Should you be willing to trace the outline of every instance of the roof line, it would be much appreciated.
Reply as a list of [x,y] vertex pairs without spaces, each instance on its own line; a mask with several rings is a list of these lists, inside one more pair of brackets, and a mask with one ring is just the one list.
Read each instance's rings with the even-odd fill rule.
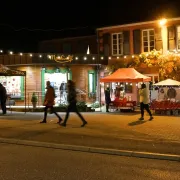
[[[101,30],[109,29],[112,28],[110,29],[125,27],[134,26],[147,24],[156,23],[160,20],[155,20],[153,21],[148,21],[133,23],[125,24],[112,26],[108,26],[100,28],[97,28],[96,31]],[[180,17],[176,17],[178,18],[170,18],[166,20],[168,21],[173,21],[180,20]]]
[[96,36],[97,35],[89,35],[85,36],[80,36],[72,37],[58,38],[57,39],[55,38],[53,39],[40,41],[40,43],[45,42],[54,41],[65,40],[72,39],[85,38]]

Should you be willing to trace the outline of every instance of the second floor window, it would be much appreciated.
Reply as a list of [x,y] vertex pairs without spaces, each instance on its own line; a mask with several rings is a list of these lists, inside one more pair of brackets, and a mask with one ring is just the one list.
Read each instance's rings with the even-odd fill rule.
[[114,33],[116,34],[112,34],[112,55],[122,55],[123,53],[123,34],[121,33]]
[[142,40],[143,48],[143,52],[149,52],[153,50],[154,48],[155,50],[155,43],[154,30],[152,29],[146,29],[148,30],[143,30],[142,33]]
[[180,49],[180,26],[178,26],[177,29],[177,47],[179,51]]

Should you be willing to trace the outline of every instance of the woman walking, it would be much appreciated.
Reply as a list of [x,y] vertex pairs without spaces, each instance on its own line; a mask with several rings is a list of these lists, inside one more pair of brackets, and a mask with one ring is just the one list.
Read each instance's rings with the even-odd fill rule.
[[68,89],[68,94],[67,99],[69,104],[67,110],[64,122],[61,124],[60,125],[65,127],[68,119],[69,117],[70,112],[76,112],[77,114],[80,118],[83,124],[80,126],[83,127],[87,124],[87,122],[80,113],[77,108],[76,103],[77,103],[76,96],[75,84],[72,80],[68,80],[68,85],[67,83]]
[[44,112],[44,117],[43,121],[39,122],[41,123],[45,123],[47,122],[46,118],[47,120],[47,111],[50,107],[52,113],[53,113],[57,116],[59,121],[58,122],[59,124],[62,120],[62,118],[58,115],[57,111],[56,113],[53,107],[55,98],[55,93],[54,88],[50,85],[50,81],[47,81],[46,83],[47,87],[46,87],[47,89],[44,102],[44,107],[45,105]]

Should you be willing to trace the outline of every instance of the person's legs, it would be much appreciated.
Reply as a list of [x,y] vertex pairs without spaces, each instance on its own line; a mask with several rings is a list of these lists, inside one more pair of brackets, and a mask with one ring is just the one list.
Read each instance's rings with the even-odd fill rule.
[[1,101],[1,107],[4,115],[5,113],[6,115],[6,100],[2,100],[4,101]]
[[68,120],[71,109],[71,105],[68,105],[67,112],[66,110],[66,115],[63,123],[59,125],[63,126],[66,126],[67,120]]
[[149,121],[150,120],[154,119],[153,118],[152,114],[149,108],[149,106],[150,105],[146,104],[144,106],[145,109],[148,113],[150,117]]
[[43,121],[39,122],[42,123],[46,123],[47,113],[47,111],[49,107],[47,106],[45,106],[44,111],[44,117]]
[[106,112],[109,112],[109,104],[106,104]]
[[59,120],[58,122],[59,124],[62,120],[62,119],[56,111],[55,111],[53,106],[50,107],[52,113],[53,113],[57,116]]
[[140,120],[144,120],[144,103],[141,102],[140,105],[141,114],[141,118],[138,119]]
[[82,115],[78,110],[76,104],[74,108],[74,109],[76,113],[79,117],[83,123],[81,126],[82,127],[84,127],[87,123],[87,122]]

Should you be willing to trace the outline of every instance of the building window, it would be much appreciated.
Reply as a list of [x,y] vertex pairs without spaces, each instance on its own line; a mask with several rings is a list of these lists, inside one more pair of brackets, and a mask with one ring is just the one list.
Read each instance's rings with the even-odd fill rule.
[[116,34],[112,34],[112,55],[122,55],[123,53],[123,34],[121,33],[114,33]]
[[142,40],[143,48],[143,52],[149,52],[153,50],[154,48],[155,50],[155,43],[154,30],[152,29],[146,29],[148,30],[143,30],[142,33]]
[[178,26],[177,29],[177,49],[180,50],[180,26]]

